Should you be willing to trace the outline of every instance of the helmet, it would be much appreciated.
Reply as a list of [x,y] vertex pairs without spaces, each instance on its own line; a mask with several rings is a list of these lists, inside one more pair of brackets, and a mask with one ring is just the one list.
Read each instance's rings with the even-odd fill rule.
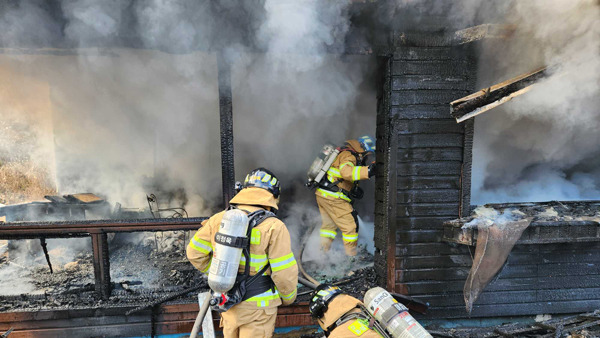
[[309,310],[312,317],[318,319],[323,317],[325,313],[328,309],[328,305],[331,300],[337,296],[343,293],[341,289],[335,286],[332,286],[328,284],[320,284],[312,295],[312,297],[309,303]]
[[376,149],[375,143],[371,137],[367,135],[366,135],[358,138],[358,141],[365,152],[374,152]]
[[251,173],[246,176],[243,186],[244,188],[251,187],[256,187],[264,189],[272,193],[275,198],[279,198],[280,192],[280,185],[279,181],[273,173],[268,170],[264,168],[256,168]]

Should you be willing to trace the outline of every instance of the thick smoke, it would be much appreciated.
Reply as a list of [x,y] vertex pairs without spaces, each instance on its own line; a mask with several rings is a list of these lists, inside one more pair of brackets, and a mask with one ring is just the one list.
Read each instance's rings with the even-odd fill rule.
[[[360,116],[372,115],[375,105],[374,90],[359,88],[366,74],[374,72],[374,63],[367,61],[333,56],[325,51],[343,51],[340,43],[348,29],[347,2],[340,1],[324,4],[314,1],[268,1],[239,6],[231,2],[166,1],[101,3],[85,0],[64,0],[52,6],[32,0],[17,6],[7,7],[2,16],[3,24],[12,25],[15,15],[32,18],[14,27],[14,32],[3,41],[4,45],[47,44],[58,41],[68,46],[80,47],[60,56],[5,56],[7,67],[23,76],[39,79],[49,87],[51,107],[46,115],[51,117],[57,157],[57,185],[61,193],[94,191],[126,205],[139,206],[144,204],[144,194],[153,188],[165,191],[185,190],[184,204],[197,203],[195,215],[218,202],[220,176],[216,62],[215,54],[190,51],[224,49],[228,59],[233,62],[233,92],[237,171],[245,172],[259,165],[268,166],[282,175],[283,182],[301,177],[313,156],[324,142],[339,143],[345,139],[365,133],[373,134],[374,120],[365,126]],[[95,49],[88,46],[118,45],[127,43],[144,48],[183,52],[183,55],[166,54],[155,50]],[[58,20],[63,31],[51,30],[48,36],[38,36],[43,27],[55,27]],[[370,114],[365,114],[365,97],[370,101]],[[239,20],[238,27],[221,17]]]
[[0,123],[0,203],[11,204],[30,201],[42,197],[46,194],[52,194],[55,188],[54,155],[53,139],[51,133],[51,122],[46,113],[50,106],[48,85],[42,81],[30,77],[22,76],[8,67],[4,61],[0,59],[0,109],[2,117]]
[[516,30],[513,37],[506,41],[485,42],[482,49],[479,86],[483,87],[544,65],[550,66],[550,76],[534,86],[531,91],[496,109],[476,118],[473,176],[473,200],[476,204],[493,202],[592,199],[600,199],[600,154],[598,130],[600,126],[600,5],[597,1],[586,0],[574,1],[557,0],[553,1],[516,1],[506,15],[505,22],[515,24]]
[[[26,0],[17,5],[1,7],[0,26],[12,28],[0,38],[5,54],[0,56],[0,70],[6,70],[13,79],[32,79],[41,87],[27,86],[32,95],[44,98],[46,105],[37,111],[22,109],[17,113],[33,122],[27,124],[34,129],[44,119],[44,144],[50,145],[51,162],[45,155],[31,154],[32,160],[51,171],[52,182],[59,194],[94,192],[126,207],[146,207],[145,194],[156,192],[162,206],[185,207],[190,216],[208,216],[218,209],[221,193],[221,171],[216,51],[222,51],[232,67],[236,176],[241,180],[249,170],[261,166],[271,168],[279,177],[283,187],[281,214],[295,239],[302,237],[317,220],[318,213],[313,193],[302,187],[308,167],[324,143],[342,144],[344,140],[375,132],[375,82],[376,64],[371,57],[343,57],[330,52],[342,52],[344,36],[349,30],[348,1],[261,1],[240,3],[236,1],[131,1],[103,2],[84,0],[67,0],[48,3],[35,0]],[[373,213],[372,191],[367,190],[364,213]],[[15,104],[4,100],[0,110],[3,120]]]

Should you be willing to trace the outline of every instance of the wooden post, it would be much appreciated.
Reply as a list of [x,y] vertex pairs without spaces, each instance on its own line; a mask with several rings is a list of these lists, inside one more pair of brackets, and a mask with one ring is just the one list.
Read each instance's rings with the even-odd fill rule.
[[93,261],[95,281],[95,290],[102,299],[107,299],[110,297],[111,287],[108,241],[106,233],[99,231],[100,232],[91,233],[93,252]]
[[219,105],[220,113],[220,129],[221,147],[222,179],[223,204],[225,208],[229,206],[229,200],[234,197],[235,192],[234,188],[235,184],[234,157],[233,122],[232,102],[231,79],[231,66],[222,53],[217,54],[218,74]]

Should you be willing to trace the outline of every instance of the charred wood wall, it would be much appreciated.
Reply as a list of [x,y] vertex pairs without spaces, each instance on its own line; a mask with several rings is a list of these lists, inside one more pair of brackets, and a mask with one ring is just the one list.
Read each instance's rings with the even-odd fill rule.
[[[514,247],[506,264],[497,277],[485,290],[475,303],[471,317],[490,317],[569,313],[580,313],[600,308],[600,242],[583,243],[530,245],[519,245]],[[407,266],[435,267],[439,274],[434,276],[428,275],[423,268],[411,272],[411,278],[422,281],[406,283],[406,290],[420,299],[426,300],[433,305],[426,317],[439,318],[463,318],[468,316],[465,310],[462,292],[466,277],[471,265],[471,257],[462,253],[462,248],[445,245],[440,247],[440,255],[436,257],[407,256],[404,261]]]
[[[466,246],[460,247],[441,242],[443,222],[458,217],[463,209],[461,203],[465,196],[468,204],[470,174],[463,180],[462,171],[470,168],[470,152],[464,153],[464,143],[469,143],[473,133],[465,134],[465,124],[459,124],[450,116],[448,104],[456,98],[467,95],[474,90],[476,67],[472,46],[440,46],[436,47],[402,47],[397,50],[390,61],[390,112],[388,116],[392,143],[390,149],[395,158],[389,169],[393,180],[389,180],[393,196],[388,219],[395,241],[393,257],[388,257],[388,264],[393,264],[393,287],[396,292],[412,295],[430,302],[432,306],[429,317],[445,318],[448,307],[460,306],[462,299],[462,287],[471,262],[471,256]],[[450,291],[445,286],[454,283],[461,286]],[[462,306],[462,316],[468,315]]]
[[442,222],[469,214],[472,149],[474,131],[472,122],[459,124],[450,116],[448,102],[475,91],[476,63],[473,51],[474,46],[463,45],[450,47],[403,47],[398,49],[390,60],[382,103],[387,104],[378,116],[378,155],[387,161],[377,179],[376,225],[387,228],[376,236],[376,247],[381,249],[386,242],[388,250],[378,250],[375,263],[383,284],[398,292],[429,302],[431,306],[426,318],[449,318],[490,317],[587,312],[600,308],[600,243],[586,243],[527,245],[517,245],[511,253],[505,266],[476,302],[470,315],[466,312],[463,297],[463,287],[472,263],[472,247],[442,242]]
[[389,113],[391,105],[391,89],[392,77],[391,72],[392,58],[385,58],[381,63],[381,86],[378,91],[376,139],[377,145],[376,151],[377,167],[375,186],[375,234],[374,239],[375,245],[374,266],[378,276],[378,284],[390,289],[394,287],[395,261],[395,217],[396,209],[390,206],[395,205],[396,155],[396,147],[397,139]]

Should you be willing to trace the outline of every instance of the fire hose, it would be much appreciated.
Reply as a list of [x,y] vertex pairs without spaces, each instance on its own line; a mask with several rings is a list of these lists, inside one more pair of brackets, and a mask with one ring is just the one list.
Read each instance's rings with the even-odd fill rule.
[[[298,267],[301,273],[307,281],[316,286],[312,288],[315,289],[320,283],[306,272],[302,265],[302,261],[303,253],[307,243],[308,239],[310,236],[314,231],[317,225],[315,222],[312,227],[305,235],[302,241],[301,245],[301,249],[297,261]],[[303,283],[306,287],[311,287],[307,285]],[[300,277],[299,280],[300,282]]]
[[0,338],[5,338],[9,336],[13,330],[13,328],[11,328],[3,334],[0,335]]
[[191,330],[190,338],[195,338],[197,337],[200,330],[200,328],[208,310],[209,310],[210,304],[213,298],[209,297],[205,297],[205,299],[195,320],[192,331]]
[[143,305],[130,310],[125,313],[126,317],[137,312],[150,308],[168,301],[170,301],[183,296],[191,292],[193,292],[205,287],[207,286],[204,282],[200,284],[175,293],[161,298],[157,300]]

